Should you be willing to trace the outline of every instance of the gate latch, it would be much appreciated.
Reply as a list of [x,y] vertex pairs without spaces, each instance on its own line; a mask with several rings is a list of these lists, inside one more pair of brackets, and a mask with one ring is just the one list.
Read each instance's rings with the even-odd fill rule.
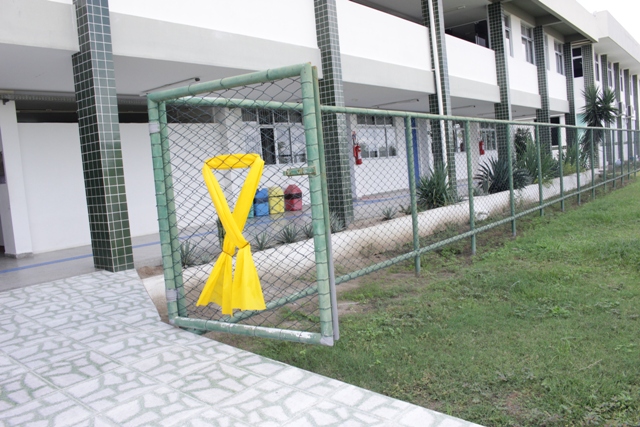
[[284,175],[289,177],[296,176],[309,175],[314,176],[317,174],[315,166],[307,166],[309,167],[295,168],[289,169],[284,171],[283,173]]

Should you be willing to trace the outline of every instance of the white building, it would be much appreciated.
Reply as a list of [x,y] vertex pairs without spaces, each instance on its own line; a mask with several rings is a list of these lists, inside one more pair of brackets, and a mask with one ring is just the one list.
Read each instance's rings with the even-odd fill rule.
[[[154,89],[198,78],[203,81],[310,61],[321,69],[328,103],[357,107],[371,107],[475,117],[580,124],[579,113],[584,104],[581,92],[589,84],[613,86],[625,113],[617,125],[638,129],[638,77],[640,73],[640,45],[606,11],[592,15],[573,0],[400,0],[185,0],[181,2],[134,0],[0,0],[0,147],[3,165],[0,181],[0,243],[6,255],[14,257],[91,244],[97,266],[113,270],[131,268],[131,238],[158,232],[154,183],[144,95]],[[404,161],[402,147],[364,153],[369,161],[354,170],[354,190],[357,197],[373,192],[362,177],[380,172],[391,173]],[[370,123],[351,115],[348,121],[350,129],[400,132],[401,123]],[[377,191],[394,190],[379,184]]]

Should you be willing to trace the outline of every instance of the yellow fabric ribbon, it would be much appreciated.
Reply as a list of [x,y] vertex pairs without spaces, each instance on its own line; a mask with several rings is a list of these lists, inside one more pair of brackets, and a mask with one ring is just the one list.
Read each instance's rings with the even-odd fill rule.
[[[253,259],[249,243],[242,234],[263,171],[264,161],[256,154],[229,154],[211,158],[205,161],[202,171],[204,180],[223,227],[226,231],[222,252],[216,262],[197,302],[198,307],[213,302],[221,306],[223,315],[233,315],[233,309],[250,310],[262,310],[266,308],[258,274]],[[226,170],[239,168],[250,168],[232,214],[224,194],[212,170]],[[232,257],[239,247],[236,263],[235,273],[232,280]]]

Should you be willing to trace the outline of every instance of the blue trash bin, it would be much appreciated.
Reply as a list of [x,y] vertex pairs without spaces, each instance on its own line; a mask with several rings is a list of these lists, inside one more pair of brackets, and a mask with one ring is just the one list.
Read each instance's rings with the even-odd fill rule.
[[259,189],[256,193],[254,200],[254,213],[256,217],[261,216],[269,216],[269,206],[268,189]]

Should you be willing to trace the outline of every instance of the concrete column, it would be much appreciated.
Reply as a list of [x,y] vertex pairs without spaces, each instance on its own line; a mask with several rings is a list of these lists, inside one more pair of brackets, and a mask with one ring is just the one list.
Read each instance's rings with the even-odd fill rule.
[[[436,94],[429,95],[429,107],[430,113],[451,116],[451,102],[444,20],[442,0],[421,0],[423,24],[430,29],[429,35],[431,40],[430,53],[433,67],[438,67],[439,81],[435,81]],[[452,181],[456,182],[455,159],[455,148],[453,138],[452,121],[438,121],[432,120],[431,124],[432,138],[432,150],[434,162],[434,166],[446,163],[449,177]],[[442,112],[439,106],[442,102]],[[430,10],[430,2],[433,10]]]
[[[351,183],[353,171],[352,148],[348,133],[346,118],[344,114],[324,114],[322,116],[329,197],[329,208],[332,214],[336,215],[345,225],[350,223],[353,219],[353,196]],[[323,79],[319,82],[320,90],[320,102],[325,105],[341,106],[345,105],[344,99],[336,0],[314,0],[317,41],[321,54]]]
[[80,140],[91,236],[91,242],[95,267],[112,271],[120,271],[133,268],[133,259],[121,148],[115,79],[112,52],[108,0],[74,0],[76,11],[80,51],[72,56],[73,64],[75,89],[78,112]]
[[[541,108],[536,110],[536,120],[540,123],[550,123],[550,107],[548,81],[547,68],[548,56],[546,38],[543,26],[538,26],[534,28],[534,42],[539,92],[541,99]],[[540,145],[542,149],[549,153],[551,152],[551,128],[543,126],[539,127]]]
[[[505,32],[503,18],[503,8],[501,2],[493,3],[488,6],[488,12],[489,30],[492,50],[495,52],[497,80],[500,94],[500,103],[496,103],[494,107],[495,113],[495,118],[499,120],[512,120],[512,112],[510,98],[510,92],[508,68],[508,47],[505,42]],[[497,126],[497,132],[498,154],[500,158],[507,158],[507,144],[511,143],[510,135],[507,135],[505,126]]]
[[[15,101],[1,101],[0,106],[0,150],[3,158],[5,178],[5,182],[0,184],[0,221],[2,228],[2,234],[5,251],[5,256],[21,258],[32,254],[32,243],[26,190],[23,178],[22,158],[15,106]],[[42,179],[47,179],[44,174]]]

